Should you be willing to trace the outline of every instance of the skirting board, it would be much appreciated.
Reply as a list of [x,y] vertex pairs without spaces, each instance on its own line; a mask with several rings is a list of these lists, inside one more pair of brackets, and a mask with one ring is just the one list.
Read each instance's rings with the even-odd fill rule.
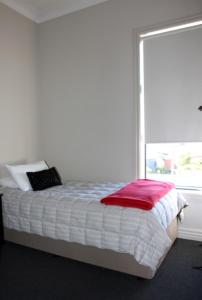
[[178,228],[178,233],[177,237],[180,238],[185,239],[198,241],[202,241],[202,230],[200,230],[189,228]]

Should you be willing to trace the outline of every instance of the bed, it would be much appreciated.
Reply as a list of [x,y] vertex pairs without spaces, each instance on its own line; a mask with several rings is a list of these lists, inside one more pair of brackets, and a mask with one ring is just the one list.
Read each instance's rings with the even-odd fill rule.
[[107,206],[100,203],[100,199],[124,186],[126,183],[116,183],[104,182],[100,183],[90,182],[85,183],[81,182],[70,181],[62,185],[53,187],[40,191],[24,191],[14,188],[2,187],[0,190],[3,194],[3,219],[5,230],[5,236],[6,240],[52,253],[118,271],[149,279],[153,278],[156,272],[172,245],[177,235],[177,216],[186,204],[186,200],[174,188],[158,202],[152,210],[146,211],[139,209],[116,206]]

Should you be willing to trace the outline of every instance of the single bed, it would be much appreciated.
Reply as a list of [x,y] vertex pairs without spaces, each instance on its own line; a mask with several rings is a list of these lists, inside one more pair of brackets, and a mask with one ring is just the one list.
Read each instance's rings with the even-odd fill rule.
[[174,189],[173,189],[158,202],[152,210],[146,211],[139,209],[116,206],[107,206],[100,203],[100,199],[123,187],[126,183],[96,183],[90,182],[86,183],[70,181],[63,185],[54,187],[42,191],[32,192],[34,191],[23,192],[18,189],[5,187],[0,189],[3,194],[3,219],[5,230],[5,236],[6,240],[14,242],[59,255],[145,278],[152,278],[172,245],[177,235],[177,216],[186,203],[183,197]]

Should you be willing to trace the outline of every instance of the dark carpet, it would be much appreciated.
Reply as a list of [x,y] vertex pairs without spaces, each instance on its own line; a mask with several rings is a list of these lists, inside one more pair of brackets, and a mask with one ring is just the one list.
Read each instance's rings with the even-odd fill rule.
[[82,263],[53,255],[7,242],[0,247],[0,300],[33,300],[58,300],[62,299],[69,300],[79,299],[96,300],[102,299],[103,300],[162,300],[202,300],[202,270],[192,268],[202,265],[202,250],[201,243],[187,240],[177,239],[174,245],[153,280],[146,280]]

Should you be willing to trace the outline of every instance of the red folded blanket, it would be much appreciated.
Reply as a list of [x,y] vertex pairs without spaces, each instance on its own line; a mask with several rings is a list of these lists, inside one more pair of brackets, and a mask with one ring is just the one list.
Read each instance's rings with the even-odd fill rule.
[[128,184],[124,187],[102,199],[101,198],[101,203],[109,205],[116,205],[120,206],[138,208],[146,210],[152,209],[157,202],[173,188],[175,188],[175,185],[171,183],[163,182],[153,180],[141,179],[140,179]]

